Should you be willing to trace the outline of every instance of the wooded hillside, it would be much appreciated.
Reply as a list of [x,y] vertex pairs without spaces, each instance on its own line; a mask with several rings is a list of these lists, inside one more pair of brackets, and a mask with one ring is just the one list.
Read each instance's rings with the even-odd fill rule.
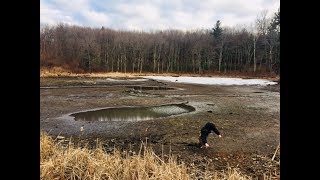
[[238,26],[236,27],[223,27],[223,22],[217,21],[212,29],[190,31],[172,30],[167,30],[151,32],[143,32],[115,30],[103,27],[97,28],[74,26],[63,24],[42,27],[40,33],[40,65],[45,67],[60,66],[68,67],[77,72],[127,72],[178,73],[253,73],[257,74],[262,73],[280,73],[280,10],[270,19],[268,19],[265,11],[258,15],[253,27]]

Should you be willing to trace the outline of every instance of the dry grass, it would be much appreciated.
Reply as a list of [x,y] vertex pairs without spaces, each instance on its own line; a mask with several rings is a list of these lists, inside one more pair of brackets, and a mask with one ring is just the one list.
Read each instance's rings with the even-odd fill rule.
[[120,73],[116,72],[108,73],[75,73],[65,68],[61,67],[46,68],[42,67],[44,68],[40,68],[40,77],[120,77],[127,78],[140,76],[145,74],[131,73]]
[[140,150],[137,154],[124,152],[121,152],[115,149],[112,153],[106,153],[101,146],[98,145],[95,149],[90,149],[86,147],[76,147],[70,143],[66,146],[44,133],[41,133],[40,140],[40,178],[45,180],[62,179],[123,179],[127,180],[136,179],[154,179],[169,180],[173,179],[177,180],[198,179],[215,179],[238,180],[242,180],[251,179],[251,177],[243,175],[236,169],[230,169],[225,172],[209,172],[211,171],[201,172],[194,168],[187,167],[184,163],[179,163],[175,157],[171,155],[165,160],[154,154],[151,148],[147,148],[146,145],[142,145]]
[[92,73],[75,73],[72,71],[68,69],[61,67],[57,67],[49,68],[41,67],[40,70],[40,77],[101,77],[122,78],[132,78],[142,76],[159,76],[157,75],[166,76],[180,76],[201,77],[217,77],[248,78],[256,78],[274,80],[278,80],[279,78],[280,77],[274,75],[270,76],[270,74],[266,75],[262,75],[255,77],[251,75],[246,75],[237,73],[229,74],[207,74],[209,73],[203,74],[179,73],[180,74],[174,73],[164,73],[160,74],[154,73],[123,73],[119,72],[99,73],[98,72]]

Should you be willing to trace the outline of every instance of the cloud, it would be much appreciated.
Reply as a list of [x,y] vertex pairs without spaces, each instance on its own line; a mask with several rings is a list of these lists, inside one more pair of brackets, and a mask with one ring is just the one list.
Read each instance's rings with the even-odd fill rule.
[[140,30],[173,29],[180,29],[185,30],[203,28],[212,28],[217,20],[221,20],[223,26],[234,26],[237,24],[249,24],[254,22],[258,14],[264,10],[268,10],[268,17],[272,16],[277,10],[280,5],[280,0],[244,0],[201,0],[201,1],[187,0],[104,0],[40,0],[40,19],[41,23],[47,23],[51,24],[61,22],[86,26],[99,27],[103,26],[118,29]]
[[69,14],[65,11],[63,11],[57,8],[55,8],[49,5],[42,1],[40,1],[40,22],[43,23],[47,24],[52,25],[59,23],[63,23],[70,24],[78,25],[79,24],[72,16],[72,14]]
[[85,11],[83,14],[86,19],[87,20],[89,24],[96,25],[101,25],[108,24],[109,22],[109,17],[103,13],[101,13],[93,11]]

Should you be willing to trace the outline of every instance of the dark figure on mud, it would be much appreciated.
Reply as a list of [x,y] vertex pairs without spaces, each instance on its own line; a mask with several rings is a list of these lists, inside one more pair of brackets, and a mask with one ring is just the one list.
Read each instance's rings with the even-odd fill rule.
[[202,127],[200,134],[199,140],[199,144],[201,148],[205,147],[209,147],[208,143],[207,142],[207,138],[209,134],[213,132],[219,136],[220,139],[222,137],[220,133],[216,127],[213,123],[207,122],[209,123],[206,123],[204,127]]

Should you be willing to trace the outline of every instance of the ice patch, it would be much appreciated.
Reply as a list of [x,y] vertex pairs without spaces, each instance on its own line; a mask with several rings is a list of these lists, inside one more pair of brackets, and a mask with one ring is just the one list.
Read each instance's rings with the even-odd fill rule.
[[178,77],[166,76],[143,76],[143,78],[150,79],[167,81],[179,83],[189,83],[196,84],[215,85],[262,85],[260,86],[272,85],[277,84],[277,82],[261,79],[252,79],[232,78],[225,78],[205,77],[192,77],[182,76]]
[[188,110],[177,106],[160,106],[158,107],[152,107],[151,110],[157,113],[162,114],[171,114],[171,115],[184,113],[189,112]]

